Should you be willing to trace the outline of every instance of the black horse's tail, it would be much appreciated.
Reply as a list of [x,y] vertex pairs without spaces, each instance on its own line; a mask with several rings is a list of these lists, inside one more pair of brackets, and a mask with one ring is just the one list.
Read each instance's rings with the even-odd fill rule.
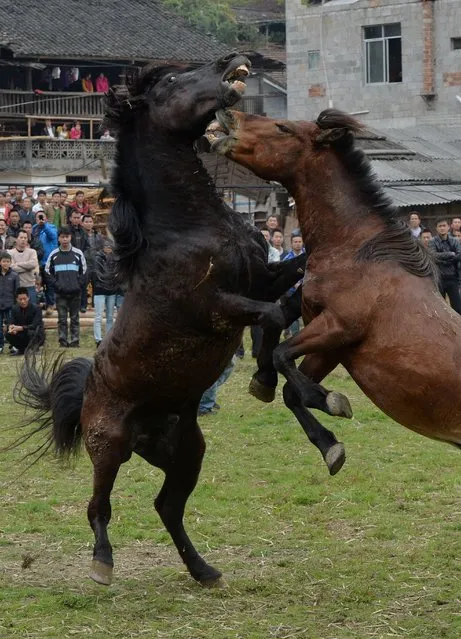
[[92,360],[84,358],[77,358],[63,363],[63,353],[48,363],[43,356],[39,362],[36,350],[26,351],[25,358],[14,392],[14,398],[17,403],[33,410],[34,414],[23,423],[22,427],[36,426],[22,434],[7,448],[13,448],[23,443],[39,432],[43,433],[44,439],[41,445],[28,455],[37,455],[37,459],[53,446],[58,457],[67,457],[79,451],[82,433],[80,419],[85,387],[92,365]]

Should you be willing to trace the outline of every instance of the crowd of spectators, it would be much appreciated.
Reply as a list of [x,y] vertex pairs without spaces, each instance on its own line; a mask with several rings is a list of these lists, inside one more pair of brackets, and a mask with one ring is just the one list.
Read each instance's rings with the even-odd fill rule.
[[[123,297],[120,291],[109,285],[110,279],[103,276],[110,271],[111,241],[95,229],[91,206],[85,201],[84,191],[77,191],[71,202],[65,189],[53,191],[50,196],[42,189],[35,192],[33,187],[10,186],[8,190],[0,193],[0,354],[4,351],[5,338],[9,343],[10,355],[22,354],[32,339],[37,346],[43,345],[45,336],[42,316],[51,317],[56,309],[58,317],[58,342],[61,347],[78,347],[80,343],[80,314],[87,312],[89,298],[95,309],[94,336],[97,347],[101,343],[103,311],[106,310],[106,331],[111,329],[115,307],[119,307]],[[70,335],[68,335],[68,316],[70,320]]]

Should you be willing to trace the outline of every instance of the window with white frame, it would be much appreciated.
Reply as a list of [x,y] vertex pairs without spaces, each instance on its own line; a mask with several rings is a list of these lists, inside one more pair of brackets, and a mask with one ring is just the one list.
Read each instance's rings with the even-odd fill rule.
[[393,24],[376,25],[363,27],[363,31],[365,48],[366,72],[366,83],[389,83],[402,82],[402,60],[401,27],[400,23],[391,23]]

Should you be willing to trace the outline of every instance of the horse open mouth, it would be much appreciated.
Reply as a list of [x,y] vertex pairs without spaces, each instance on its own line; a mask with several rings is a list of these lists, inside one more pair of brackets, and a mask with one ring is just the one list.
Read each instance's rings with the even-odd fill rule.
[[237,128],[238,124],[230,111],[224,110],[220,110],[216,112],[216,119],[209,124],[205,132],[205,136],[211,146],[211,150],[219,150],[216,148],[223,140],[232,138],[232,132]]
[[245,80],[249,75],[250,71],[250,64],[241,64],[233,70],[227,71],[223,78],[223,83],[236,92],[240,95],[243,95],[246,89],[246,85]]

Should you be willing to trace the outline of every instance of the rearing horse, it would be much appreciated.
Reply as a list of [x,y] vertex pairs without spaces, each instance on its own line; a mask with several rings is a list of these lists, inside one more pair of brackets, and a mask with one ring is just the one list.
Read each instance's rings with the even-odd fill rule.
[[[438,273],[431,255],[399,219],[397,210],[383,192],[363,151],[356,147],[353,133],[363,126],[353,118],[336,110],[325,110],[315,122],[282,121],[231,111],[218,113],[218,120],[209,127],[208,136],[215,150],[230,157],[263,178],[281,182],[294,197],[303,238],[310,252],[303,288],[303,315],[306,326],[299,334],[281,344],[274,352],[274,367],[287,378],[283,397],[324,457],[335,443],[334,436],[316,421],[307,408],[325,409],[325,391],[319,382],[339,364],[343,364],[363,391],[382,411],[401,424],[425,436],[461,446],[461,317],[448,306],[436,288]],[[297,370],[294,360],[303,355],[304,359]],[[446,388],[450,390],[450,403],[446,401]]]
[[274,301],[300,277],[305,260],[275,268],[267,266],[267,246],[263,237],[223,203],[195,152],[194,141],[203,134],[217,108],[234,104],[241,96],[249,66],[247,58],[234,54],[194,70],[181,67],[148,67],[125,88],[107,97],[107,119],[117,131],[117,151],[113,185],[117,197],[109,221],[114,240],[118,275],[129,287],[115,325],[97,350],[94,362],[84,359],[54,363],[50,370],[37,370],[36,355],[28,354],[20,376],[20,399],[39,413],[30,421],[49,434],[49,442],[61,456],[77,450],[82,436],[94,467],[94,488],[87,515],[95,536],[91,577],[100,584],[112,582],[113,560],[107,529],[111,515],[110,495],[120,466],[136,453],[165,472],[165,480],[154,504],[191,575],[202,584],[217,583],[221,573],[206,563],[193,546],[183,526],[184,506],[198,479],[206,444],[196,420],[198,405],[203,392],[218,378],[240,343],[244,326],[256,323],[266,327],[281,327],[284,318]]

